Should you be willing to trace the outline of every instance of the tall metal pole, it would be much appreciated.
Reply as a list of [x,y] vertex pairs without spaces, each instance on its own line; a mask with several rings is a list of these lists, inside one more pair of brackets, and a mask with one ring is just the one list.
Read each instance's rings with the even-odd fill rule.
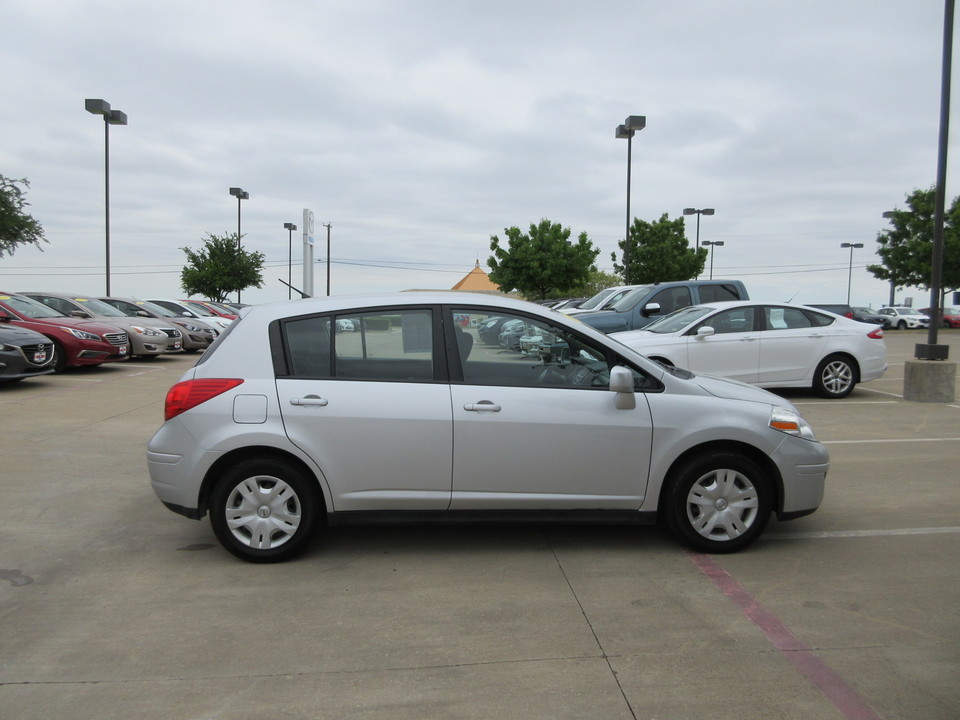
[[111,272],[110,257],[110,190],[109,169],[110,165],[109,160],[109,114],[104,114],[105,141],[105,250],[106,254],[105,261],[105,286],[107,298],[111,295],[110,276]]
[[[942,320],[942,300],[941,296],[943,253],[944,238],[943,234],[945,199],[946,169],[947,165],[953,30],[955,0],[945,0],[941,88],[941,103],[936,191],[935,195],[934,236],[931,265],[930,304],[932,311],[928,331],[928,343],[930,347],[937,345],[939,324]],[[924,353],[918,345],[916,356],[921,359],[921,355],[938,357],[942,354],[945,360],[948,353],[948,347],[944,345],[943,352]]]
[[326,294],[329,298],[331,290],[331,267],[330,263],[331,241],[331,233],[332,223],[327,223],[323,225],[327,230],[327,235],[326,282],[327,286],[326,290]]
[[[241,247],[241,203],[242,199],[240,195],[237,196],[238,206],[238,211],[237,224],[238,228],[237,235],[237,239],[238,259],[239,261],[239,254]],[[237,297],[237,303],[241,303],[241,291],[238,286]]]
[[629,238],[631,219],[630,211],[631,197],[631,178],[632,156],[632,138],[634,133],[631,129],[628,136],[627,171],[626,190],[627,194],[626,203],[626,223],[625,236],[624,259],[624,283],[630,285],[630,242]]

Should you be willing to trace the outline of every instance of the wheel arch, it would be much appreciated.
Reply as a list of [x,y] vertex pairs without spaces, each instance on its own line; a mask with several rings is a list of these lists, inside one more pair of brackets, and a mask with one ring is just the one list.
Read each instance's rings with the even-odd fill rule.
[[773,495],[771,506],[778,516],[782,513],[784,492],[782,476],[778,468],[768,455],[761,450],[747,443],[728,440],[719,440],[701,444],[690,448],[674,459],[665,475],[664,480],[660,488],[657,507],[658,519],[663,520],[666,507],[665,497],[676,480],[681,468],[693,458],[707,453],[730,452],[744,455],[754,462],[770,478]]
[[317,475],[316,471],[295,454],[270,446],[255,445],[238,448],[226,453],[215,461],[207,471],[202,482],[198,500],[198,513],[201,518],[209,512],[210,501],[217,483],[227,468],[239,462],[256,458],[272,458],[288,462],[304,473],[309,478],[313,479],[321,499],[320,508],[323,523],[328,511],[328,497],[321,480]]

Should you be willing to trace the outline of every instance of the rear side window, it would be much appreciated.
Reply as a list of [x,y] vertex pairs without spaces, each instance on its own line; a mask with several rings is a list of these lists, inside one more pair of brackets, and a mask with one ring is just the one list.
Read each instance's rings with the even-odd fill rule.
[[735,285],[727,284],[716,284],[712,285],[703,285],[699,287],[700,302],[705,303],[712,302],[731,301],[744,299]]
[[430,381],[434,379],[435,349],[433,322],[433,313],[429,308],[412,310],[357,312],[346,315],[327,315],[293,319],[284,323],[282,332],[287,362],[287,376],[302,378],[383,381]]

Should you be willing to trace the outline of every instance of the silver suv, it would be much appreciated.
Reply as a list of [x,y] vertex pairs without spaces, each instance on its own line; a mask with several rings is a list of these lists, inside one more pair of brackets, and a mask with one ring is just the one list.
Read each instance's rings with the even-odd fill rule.
[[[215,535],[227,550],[246,561],[269,562],[287,559],[302,551],[320,524],[392,519],[558,519],[652,523],[662,519],[684,543],[702,552],[731,552],[748,546],[761,534],[772,512],[783,521],[814,512],[822,500],[829,455],[791,403],[769,392],[735,382],[662,366],[576,320],[522,301],[457,293],[419,293],[310,299],[254,307],[232,324],[167,394],[164,423],[149,443],[147,457],[153,489],[168,509],[198,520],[209,513]],[[507,317],[552,338],[551,352],[527,358],[478,341],[476,325],[490,316]]]
[[898,307],[886,307],[878,309],[877,314],[883,316],[889,323],[888,327],[900,330],[906,329],[927,328],[929,325],[929,317],[924,315],[914,308],[896,306]]

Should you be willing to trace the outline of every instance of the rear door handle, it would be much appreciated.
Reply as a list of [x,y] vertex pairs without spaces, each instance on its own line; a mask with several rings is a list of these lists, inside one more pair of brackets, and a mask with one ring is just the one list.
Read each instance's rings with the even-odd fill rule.
[[472,412],[501,412],[501,406],[490,401],[481,401],[477,403],[468,403],[464,405],[464,410]]
[[302,398],[290,398],[290,404],[296,406],[325,406],[328,404],[328,400],[315,395],[309,395]]

